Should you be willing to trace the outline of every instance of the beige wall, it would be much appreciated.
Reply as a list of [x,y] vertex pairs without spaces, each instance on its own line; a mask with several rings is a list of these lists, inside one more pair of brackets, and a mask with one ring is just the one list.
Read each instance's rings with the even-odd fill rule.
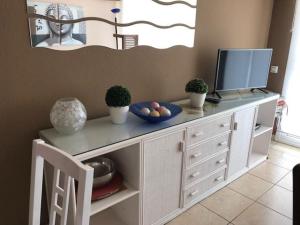
[[274,0],[274,8],[272,18],[272,23],[271,23],[269,39],[268,46],[274,49],[272,61],[272,65],[279,65],[279,74],[270,74],[268,84],[268,89],[276,92],[281,93],[282,91],[285,74],[286,67],[288,58],[291,39],[292,35],[291,31],[293,23],[294,12],[296,3],[296,0]]
[[270,22],[271,18],[272,1],[260,0],[224,0],[226,1],[218,0],[210,1],[200,1],[200,5],[198,17],[198,31],[196,41],[199,62],[197,67],[200,75],[205,76],[210,85],[210,88],[213,88],[213,83],[214,79],[217,54],[217,48],[261,48],[266,47]]
[[107,114],[104,99],[106,89],[113,84],[121,84],[127,86],[131,91],[134,101],[154,99],[161,100],[173,100],[185,97],[184,88],[185,83],[194,76],[199,75],[211,81],[214,74],[217,49],[221,47],[256,47],[261,48],[266,46],[273,2],[272,0],[199,0],[195,48],[176,47],[166,50],[158,50],[147,47],[138,48],[123,52],[119,52],[101,47],[89,47],[76,51],[58,52],[47,49],[31,48],[29,38],[25,1],[15,0],[0,1],[1,24],[0,29],[0,63],[0,89],[1,93],[0,104],[0,169],[1,185],[0,224],[11,225],[23,225],[27,224],[30,173],[31,141],[38,136],[38,130],[50,127],[49,112],[56,99],[65,96],[76,96],[84,103],[88,111],[89,118],[93,118]]

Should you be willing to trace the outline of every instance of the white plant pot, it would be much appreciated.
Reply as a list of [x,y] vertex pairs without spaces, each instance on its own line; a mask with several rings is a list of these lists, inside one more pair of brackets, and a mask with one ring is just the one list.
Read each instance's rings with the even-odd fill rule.
[[190,98],[191,102],[191,106],[195,108],[202,108],[205,102],[206,94],[207,93],[203,94],[195,93],[191,93]]
[[114,124],[122,124],[126,122],[128,115],[129,110],[129,106],[124,106],[126,107],[109,107],[110,115],[111,119]]

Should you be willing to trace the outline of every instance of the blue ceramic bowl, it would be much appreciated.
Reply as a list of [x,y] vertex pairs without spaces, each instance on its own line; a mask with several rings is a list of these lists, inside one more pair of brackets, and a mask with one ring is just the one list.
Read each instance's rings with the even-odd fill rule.
[[171,116],[165,116],[155,117],[144,115],[141,111],[142,108],[146,107],[150,109],[151,109],[151,102],[143,102],[139,103],[133,104],[130,106],[130,111],[137,116],[142,119],[150,123],[158,123],[169,120],[169,119],[173,118],[182,112],[182,108],[176,105],[164,102],[159,102],[160,106],[164,106],[165,107],[171,111]]

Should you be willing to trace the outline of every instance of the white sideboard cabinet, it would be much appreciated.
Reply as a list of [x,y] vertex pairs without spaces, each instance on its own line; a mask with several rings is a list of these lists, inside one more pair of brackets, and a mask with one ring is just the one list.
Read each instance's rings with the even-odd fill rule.
[[[203,111],[189,108],[189,100],[174,102],[184,109],[178,116],[169,121],[158,124],[149,124],[130,113],[127,123],[123,125],[113,125],[108,117],[88,121],[84,129],[73,135],[62,135],[51,129],[41,131],[40,135],[43,140],[69,154],[83,163],[100,156],[111,158],[115,162],[118,172],[122,174],[124,181],[123,188],[118,192],[102,200],[91,202],[90,225],[163,225],[182,213],[192,206],[242,175],[253,167],[266,160],[271,137],[276,105],[279,95],[272,93],[245,93],[224,94],[223,100],[218,104],[205,103]],[[46,168],[46,191],[49,198],[53,176],[50,168]],[[257,122],[261,125],[258,129]]]

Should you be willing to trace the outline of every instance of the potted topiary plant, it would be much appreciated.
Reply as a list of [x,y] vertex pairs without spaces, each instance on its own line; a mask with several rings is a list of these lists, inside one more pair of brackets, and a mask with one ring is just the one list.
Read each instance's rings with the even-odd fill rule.
[[107,90],[105,99],[106,103],[109,108],[111,119],[113,123],[118,124],[122,124],[126,122],[128,114],[129,108],[129,106],[131,102],[131,96],[129,90],[121,86],[113,86]]
[[194,107],[199,108],[203,107],[205,101],[206,95],[208,91],[208,85],[201,79],[193,79],[186,84],[185,91],[188,93],[190,93],[191,106]]

